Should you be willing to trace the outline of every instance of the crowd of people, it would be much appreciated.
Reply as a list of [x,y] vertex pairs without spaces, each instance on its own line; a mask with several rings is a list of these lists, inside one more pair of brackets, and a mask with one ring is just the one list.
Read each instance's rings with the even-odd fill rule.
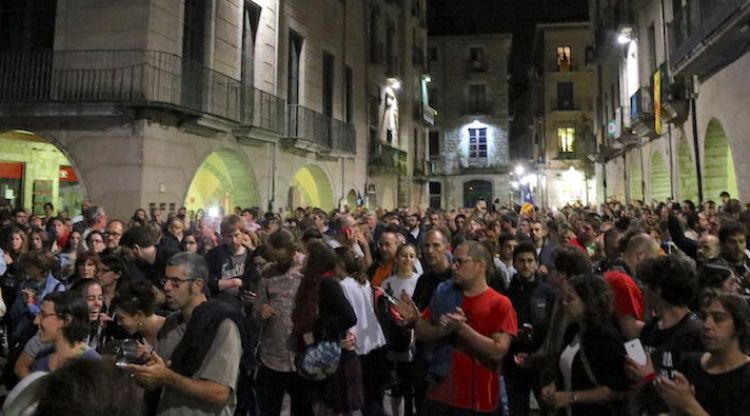
[[0,211],[0,277],[4,367],[0,380],[10,392],[4,403],[5,414],[70,415],[280,415],[287,395],[292,415],[496,415],[746,415],[750,410],[750,261],[747,237],[750,212],[724,192],[719,203],[667,202],[656,205],[609,203],[590,207],[571,205],[555,211],[529,206],[506,208],[479,201],[473,208],[380,210],[299,208],[285,215],[248,208],[221,215],[137,209],[131,219],[108,219],[104,208],[85,202],[80,216],[71,218],[48,203],[38,215],[22,208]]

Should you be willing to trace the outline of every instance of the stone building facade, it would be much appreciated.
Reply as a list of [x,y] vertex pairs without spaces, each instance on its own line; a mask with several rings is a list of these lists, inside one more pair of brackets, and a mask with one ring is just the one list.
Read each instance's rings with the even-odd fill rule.
[[[106,207],[112,217],[127,218],[139,207],[159,207],[170,210],[185,205],[191,210],[256,206],[275,211],[306,205],[329,209],[346,204],[353,207],[367,198],[370,113],[367,91],[373,76],[367,53],[370,2],[346,2],[326,0],[151,0],[128,2],[96,2],[77,0],[32,2],[1,0],[0,24],[15,23],[0,39],[0,141],[14,142],[18,151],[0,148],[0,187],[6,204],[29,207],[47,199],[74,214],[80,201],[67,203],[58,189],[72,171],[82,195]],[[48,172],[31,169],[35,156],[34,143],[52,144],[64,161]],[[416,62],[414,42],[426,42],[425,24],[417,19],[421,31],[417,37],[403,35],[405,47],[395,50],[400,61]],[[398,19],[411,14],[411,1],[388,1]],[[405,71],[410,85],[421,85],[421,71]],[[424,14],[425,0],[415,0]],[[399,144],[408,150],[409,140]]]
[[505,204],[510,196],[509,164],[508,61],[512,44],[512,36],[507,34],[430,37],[428,53],[431,81],[430,86],[430,104],[438,113],[435,126],[430,132],[427,149],[430,166],[428,177],[429,206],[434,207],[446,207],[473,206],[480,197],[490,202],[499,199]]

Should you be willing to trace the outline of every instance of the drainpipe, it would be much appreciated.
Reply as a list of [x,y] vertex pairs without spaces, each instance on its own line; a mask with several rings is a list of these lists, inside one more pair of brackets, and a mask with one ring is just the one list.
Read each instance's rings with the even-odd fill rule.
[[[279,56],[281,52],[281,28],[282,0],[276,0],[275,21],[275,43],[276,47],[273,59],[274,63],[273,81],[274,83],[274,95],[278,98],[280,89],[279,82]],[[266,159],[271,161],[271,165],[269,169],[270,179],[270,186],[268,204],[268,211],[272,212],[275,207],[275,202],[277,158],[278,142],[274,141],[267,149],[272,154]],[[285,123],[288,119],[285,113],[284,119]],[[285,111],[286,114],[286,106]]]
[[702,203],[704,199],[702,171],[701,167],[699,143],[697,117],[696,94],[694,93],[696,86],[696,81],[695,77],[691,77],[691,95],[690,99],[691,113],[693,137],[693,141],[695,157],[696,174],[698,193],[698,200]]
[[[675,171],[673,137],[672,123],[667,123],[668,135],[669,160],[670,164],[670,188],[672,200],[674,200],[677,194],[675,191],[676,186],[676,182],[679,182],[679,175],[675,175]],[[668,35],[666,27],[665,1],[661,0],[661,15],[664,49],[665,59],[664,57],[666,72],[665,76],[671,78],[669,55],[669,51],[670,51],[667,38]]]

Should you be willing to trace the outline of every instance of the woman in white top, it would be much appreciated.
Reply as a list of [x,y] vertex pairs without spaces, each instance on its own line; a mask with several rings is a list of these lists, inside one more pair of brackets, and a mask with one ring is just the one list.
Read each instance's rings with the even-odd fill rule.
[[[391,331],[399,333],[391,335],[388,353],[388,359],[394,363],[398,382],[392,388],[391,395],[392,415],[397,416],[404,414],[408,416],[414,414],[413,407],[413,378],[414,370],[413,363],[415,351],[414,338],[414,331],[394,326]],[[420,275],[415,270],[415,265],[417,261],[416,250],[413,244],[407,244],[400,245],[397,251],[393,275],[388,278],[381,284],[381,288],[399,300],[404,293],[412,298]],[[393,342],[396,336],[401,337],[408,336],[410,342],[406,349],[394,348]],[[402,402],[406,403],[402,412]]]
[[383,403],[385,386],[389,378],[388,365],[383,365],[386,361],[386,340],[376,315],[373,303],[373,290],[365,275],[362,271],[362,264],[350,247],[343,246],[335,249],[338,258],[336,270],[344,294],[351,305],[357,318],[357,324],[348,331],[355,339],[355,350],[360,360],[362,373],[368,375],[362,378],[362,388],[364,401],[362,410],[364,414],[384,414]]

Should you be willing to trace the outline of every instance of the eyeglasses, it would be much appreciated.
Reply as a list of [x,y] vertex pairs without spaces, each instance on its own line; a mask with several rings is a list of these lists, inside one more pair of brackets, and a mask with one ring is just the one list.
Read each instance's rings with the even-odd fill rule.
[[167,283],[171,283],[169,284],[174,287],[178,287],[184,282],[188,282],[197,280],[199,279],[193,278],[185,279],[175,278],[165,277],[160,280],[162,287],[165,287]]

